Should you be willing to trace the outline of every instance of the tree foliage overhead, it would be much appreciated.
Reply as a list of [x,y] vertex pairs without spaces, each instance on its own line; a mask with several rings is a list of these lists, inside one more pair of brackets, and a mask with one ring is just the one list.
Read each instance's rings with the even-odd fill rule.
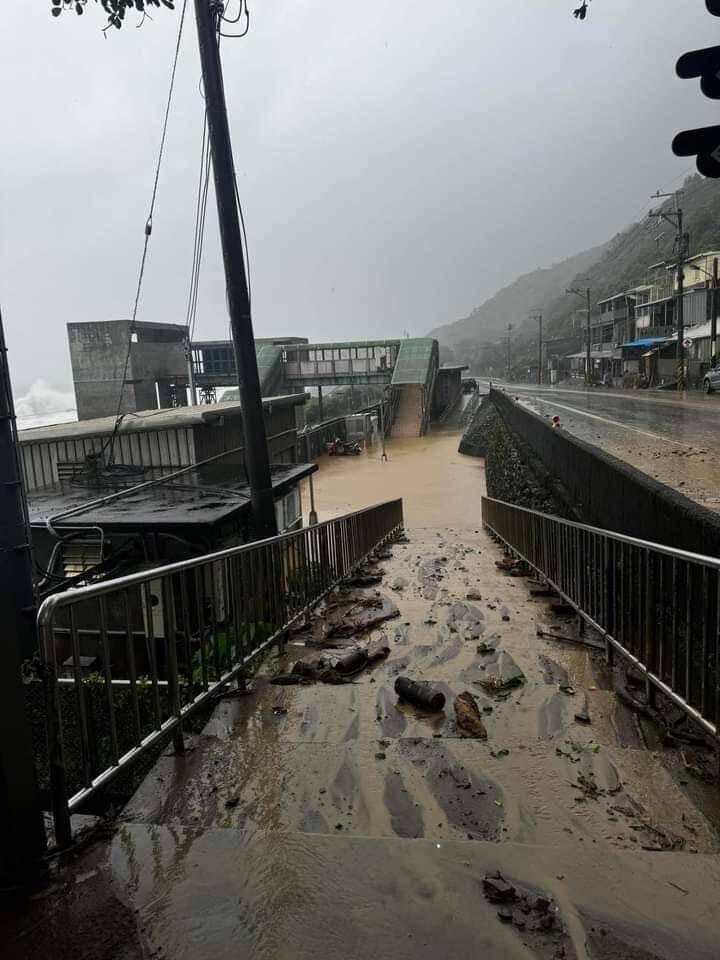
[[[139,13],[143,19],[148,15],[148,10],[153,7],[158,8],[163,6],[174,10],[174,0],[94,0],[101,5],[108,17],[108,23],[106,29],[110,27],[121,28],[127,13],[135,11]],[[74,10],[77,15],[82,15],[89,0],[51,0],[51,12],[53,16],[58,17],[65,11]],[[589,0],[582,0],[579,6],[573,10],[574,17],[582,21],[587,17]]]
[[[108,21],[106,29],[113,27],[121,29],[127,13],[136,12],[140,14],[142,19],[149,15],[149,9],[163,7],[174,9],[174,0],[95,0],[95,3],[100,5],[107,15]],[[53,16],[57,17],[67,11],[73,11],[78,15],[82,15],[89,0],[51,0],[51,12]]]

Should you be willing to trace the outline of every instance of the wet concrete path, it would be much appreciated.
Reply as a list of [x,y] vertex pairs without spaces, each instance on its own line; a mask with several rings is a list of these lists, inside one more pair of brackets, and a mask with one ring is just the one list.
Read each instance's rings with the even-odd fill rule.
[[[309,653],[302,633],[294,636],[284,655],[266,660],[250,696],[224,698],[184,758],[164,755],[127,806],[109,840],[93,844],[58,876],[56,889],[19,910],[7,940],[10,957],[134,958],[365,958],[390,957],[586,958],[636,960],[717,957],[720,893],[716,791],[682,770],[678,751],[662,751],[610,690],[610,679],[595,651],[536,636],[538,621],[569,634],[572,625],[553,617],[547,597],[530,595],[530,583],[495,566],[502,554],[479,527],[483,462],[457,455],[457,433],[392,444],[387,465],[373,453],[354,460],[325,460],[315,484],[319,511],[325,515],[402,494],[406,501],[408,542],[394,545],[379,592],[397,604],[399,614],[372,634],[391,648],[388,657],[343,685],[273,686],[269,679]],[[447,695],[445,711],[430,716],[399,702],[392,685],[399,674],[433,682]],[[466,740],[456,725],[452,698],[466,689],[476,696],[489,737]],[[501,907],[484,896],[484,879],[498,870],[513,887],[515,900]],[[486,680],[513,672],[523,679],[494,695]],[[575,719],[586,711],[590,724]]]

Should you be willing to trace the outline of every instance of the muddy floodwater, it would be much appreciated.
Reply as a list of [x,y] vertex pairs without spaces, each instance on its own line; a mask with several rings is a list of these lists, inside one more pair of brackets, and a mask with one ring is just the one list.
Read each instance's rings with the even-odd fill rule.
[[[368,587],[347,584],[319,608],[311,622],[263,662],[248,695],[226,695],[182,758],[166,751],[103,838],[91,841],[55,873],[52,888],[4,913],[4,958],[223,960],[404,960],[479,957],[489,960],[717,960],[720,901],[717,785],[710,783],[708,756],[698,744],[666,749],[653,725],[618,701],[600,649],[577,644],[576,626],[540,585],[502,564],[503,552],[480,528],[483,462],[457,454],[458,433],[450,431],[389,444],[386,464],[377,447],[356,458],[323,458],[314,484],[320,519],[395,497],[403,497],[407,536],[374,558],[362,575],[379,581]],[[401,675],[428,685],[446,701],[442,709],[430,713],[398,698],[395,682]],[[351,676],[338,677],[334,664],[352,649],[384,651]],[[460,694],[476,713],[473,737],[467,736],[454,703]],[[370,631],[354,630],[360,612],[376,623]],[[292,683],[298,661],[303,662],[303,683]]]
[[[478,528],[480,523],[480,499],[484,491],[484,470],[482,461],[458,454],[458,431],[441,431],[413,439],[389,440],[387,444],[387,461],[382,461],[380,445],[372,446],[357,457],[322,457],[319,462],[319,471],[314,477],[316,509],[321,520],[385,500],[403,498],[406,524],[430,527],[455,526]],[[306,514],[309,509],[308,482],[303,487],[303,508]]]

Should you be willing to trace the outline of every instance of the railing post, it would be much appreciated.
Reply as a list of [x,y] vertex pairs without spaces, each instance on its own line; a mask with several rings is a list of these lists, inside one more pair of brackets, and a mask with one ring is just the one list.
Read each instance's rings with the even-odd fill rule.
[[57,678],[52,621],[41,626],[39,630],[41,646],[44,660],[43,669],[43,680],[45,695],[45,714],[48,750],[48,768],[55,837],[56,844],[62,850],[72,843],[72,834],[67,792],[62,740],[61,710]]
[[[172,715],[179,718],[181,713],[177,658],[177,647],[176,624],[172,577],[164,577],[162,582],[164,615],[166,620],[168,681],[170,700],[170,708]],[[175,752],[180,755],[184,754],[185,747],[182,729],[182,725],[178,723],[173,732],[173,740]]]

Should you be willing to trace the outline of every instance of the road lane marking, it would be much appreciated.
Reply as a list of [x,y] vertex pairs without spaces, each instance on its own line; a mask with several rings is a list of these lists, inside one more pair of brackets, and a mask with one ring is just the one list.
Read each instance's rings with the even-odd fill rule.
[[[537,403],[543,403],[587,417],[591,419],[599,421],[634,432],[641,435],[668,443],[674,445],[678,445],[678,441],[635,427],[577,408],[550,400],[535,398]],[[681,441],[679,445],[683,445]]]

